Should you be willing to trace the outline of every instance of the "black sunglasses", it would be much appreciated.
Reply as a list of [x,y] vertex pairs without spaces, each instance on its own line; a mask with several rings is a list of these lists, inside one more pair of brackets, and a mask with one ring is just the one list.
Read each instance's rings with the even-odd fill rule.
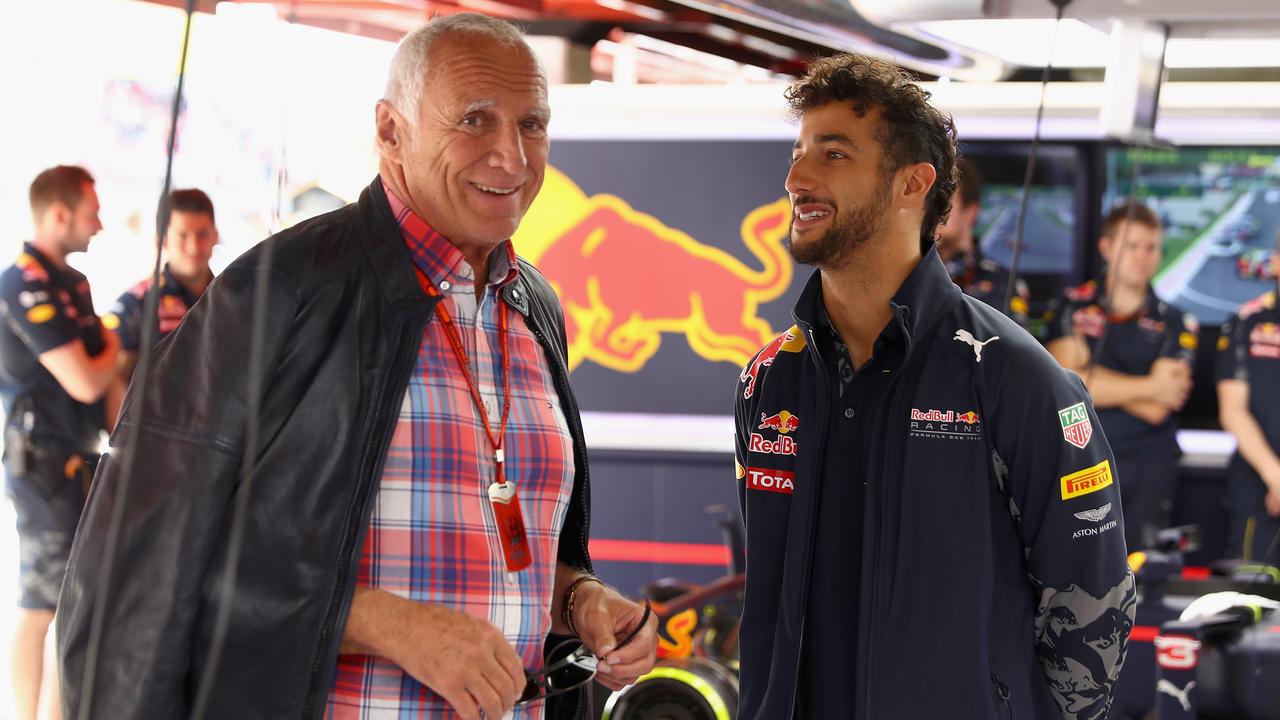
[[[561,641],[549,651],[546,665],[542,670],[535,672],[525,670],[526,686],[517,704],[523,704],[574,690],[593,680],[597,672],[598,659],[578,638]],[[632,630],[614,649],[619,649],[630,643],[647,623],[651,613],[650,602],[646,599],[644,605],[644,612],[639,622]]]

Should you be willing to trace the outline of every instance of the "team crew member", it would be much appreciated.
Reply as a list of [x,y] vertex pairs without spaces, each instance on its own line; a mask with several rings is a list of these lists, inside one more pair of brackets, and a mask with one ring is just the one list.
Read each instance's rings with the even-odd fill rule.
[[1108,439],[1116,455],[1128,547],[1132,550],[1152,547],[1156,533],[1168,523],[1176,488],[1178,448],[1174,414],[1183,407],[1191,388],[1191,368],[1198,339],[1197,319],[1160,300],[1150,285],[1161,259],[1161,228],[1159,219],[1146,205],[1121,205],[1111,210],[1103,220],[1099,249],[1108,267],[1100,281],[1092,281],[1070,289],[1050,307],[1046,348],[1064,367],[1079,374],[1089,388]]
[[[245,439],[253,319],[265,322],[264,379],[257,423],[263,440],[247,471],[254,484],[227,635],[206,715],[213,718],[502,718],[573,717],[575,694],[566,706],[537,698],[548,686],[528,683],[524,672],[541,670],[547,633],[576,634],[600,661],[598,679],[614,689],[630,683],[653,666],[657,621],[590,575],[588,468],[579,412],[567,378],[563,314],[553,291],[535,268],[516,257],[510,239],[541,186],[549,145],[546,76],[524,38],[508,23],[467,13],[436,18],[402,41],[392,61],[386,95],[374,113],[380,172],[355,204],[310,220],[264,241],[272,250],[252,249],[222,272],[159,350],[142,425],[131,393],[114,443],[135,442],[139,468],[130,498],[113,497],[122,473],[114,454],[105,459],[74,546],[58,618],[65,709],[117,720],[184,717],[211,651],[213,610],[228,559],[224,544],[238,479]],[[103,535],[114,503],[125,505],[116,579],[103,630],[103,654],[92,698],[81,691]],[[266,274],[266,300],[256,304],[255,287]]]
[[[214,277],[209,262],[218,239],[212,201],[199,189],[180,189],[170,193],[169,212],[163,248],[166,260],[160,278],[156,330],[152,340],[156,342],[175,329],[187,312],[201,296]],[[128,384],[137,361],[142,332],[142,320],[148,292],[153,284],[149,276],[120,296],[109,313],[103,317],[104,324],[119,336],[121,344],[119,371],[124,383]]]
[[[1224,327],[1218,345],[1216,372],[1221,424],[1236,438],[1237,448],[1229,467],[1228,507],[1231,519],[1228,553],[1232,556],[1280,565],[1280,554],[1276,539],[1280,534],[1280,406],[1273,400],[1280,395],[1280,311],[1277,307],[1277,292],[1272,290],[1243,306]],[[1280,251],[1270,257],[1273,274],[1280,269]],[[1280,248],[1279,232],[1276,246]]]
[[94,310],[86,277],[66,264],[68,254],[87,250],[91,238],[102,228],[93,177],[81,167],[58,166],[38,174],[29,190],[35,230],[33,239],[25,245],[15,264],[0,274],[0,374],[5,417],[4,456],[7,491],[16,511],[20,555],[19,606],[12,657],[13,693],[18,720],[35,719],[42,686],[48,688],[45,717],[56,717],[56,675],[51,664],[45,673],[43,650],[76,527],[106,417],[104,398],[113,383],[118,340],[103,329]]
[[786,185],[794,210],[790,239],[794,260],[817,266],[795,307],[796,325],[763,349],[741,373],[736,406],[737,481],[748,535],[746,600],[741,629],[741,718],[944,718],[962,711],[973,717],[1105,718],[1133,619],[1136,592],[1126,562],[1111,455],[1083,386],[1010,319],[958,290],[932,245],[949,209],[955,159],[953,123],[903,71],[878,60],[842,55],[815,62],[786,95],[801,124]]
[[[938,252],[952,279],[965,293],[1003,312],[1008,285],[1011,279],[1009,271],[993,260],[982,257],[979,239],[975,235],[975,228],[980,214],[983,183],[981,172],[969,158],[957,159],[957,186],[951,200],[951,210],[937,240]],[[1025,329],[1028,324],[1029,291],[1025,282],[1019,279],[1006,314]]]

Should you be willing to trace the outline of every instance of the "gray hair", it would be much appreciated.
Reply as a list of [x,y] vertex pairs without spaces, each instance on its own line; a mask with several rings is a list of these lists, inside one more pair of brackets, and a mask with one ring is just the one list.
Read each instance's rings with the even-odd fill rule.
[[474,13],[461,13],[431,19],[428,23],[407,35],[400,42],[390,64],[384,98],[411,122],[416,122],[427,68],[427,59],[431,45],[439,37],[450,34],[467,34],[491,38],[507,45],[528,47],[520,29],[505,21]]

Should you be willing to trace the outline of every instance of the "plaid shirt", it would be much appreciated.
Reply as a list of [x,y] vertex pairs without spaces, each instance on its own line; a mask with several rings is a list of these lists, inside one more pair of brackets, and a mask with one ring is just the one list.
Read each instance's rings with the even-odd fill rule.
[[[487,491],[496,473],[493,452],[443,324],[434,319],[427,325],[387,457],[366,538],[357,583],[425,603],[442,605],[488,621],[501,630],[528,668],[540,668],[550,617],[559,534],[568,508],[574,476],[572,441],[544,352],[519,313],[509,308],[510,392],[512,407],[504,442],[506,479],[516,482],[533,558],[532,567],[518,573],[507,572]],[[519,275],[514,250],[509,240],[490,254],[488,285],[477,303],[474,272],[459,250],[386,189],[387,196],[413,260],[438,287],[460,333],[495,432],[501,417],[501,355],[498,342],[497,291]],[[446,701],[387,660],[374,656],[342,655],[339,662],[325,717],[334,720],[390,720],[458,717]],[[514,718],[541,718],[542,702],[516,708]]]

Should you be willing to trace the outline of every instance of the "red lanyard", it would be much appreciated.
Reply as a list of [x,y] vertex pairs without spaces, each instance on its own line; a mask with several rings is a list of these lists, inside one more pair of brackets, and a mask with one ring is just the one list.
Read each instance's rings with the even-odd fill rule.
[[510,371],[510,355],[508,347],[508,320],[506,306],[498,293],[497,306],[499,326],[499,350],[501,354],[502,380],[501,384],[502,402],[502,411],[499,429],[496,434],[491,427],[488,415],[470,365],[460,333],[455,322],[448,311],[440,292],[415,262],[414,267],[421,287],[428,295],[442,299],[436,304],[435,310],[445,328],[457,360],[468,385],[474,403],[494,452],[496,466],[495,483],[500,485],[505,484],[503,468],[504,462],[503,443],[511,406],[509,381]]

